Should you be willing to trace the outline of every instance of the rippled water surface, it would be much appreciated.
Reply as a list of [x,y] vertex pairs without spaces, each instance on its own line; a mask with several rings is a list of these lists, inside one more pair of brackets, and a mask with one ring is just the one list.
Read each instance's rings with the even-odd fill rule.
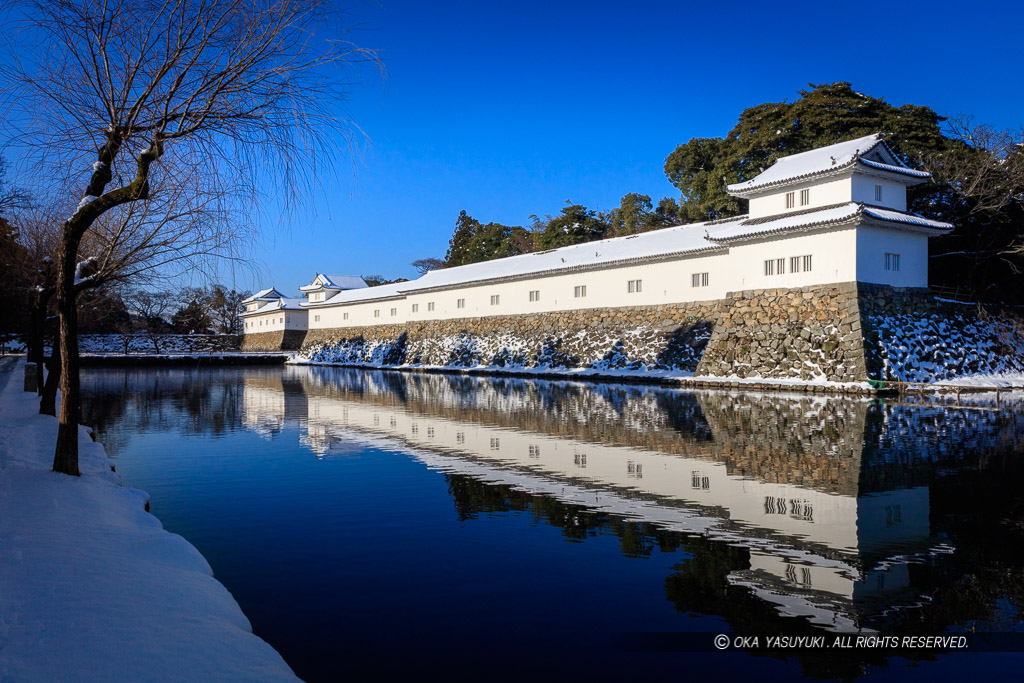
[[1006,675],[1024,662],[1014,653],[824,651],[717,652],[709,645],[715,633],[788,635],[1004,633],[1023,630],[1024,580],[1024,407],[983,397],[958,405],[771,394],[695,393],[644,387],[478,378],[305,367],[218,369],[89,369],[82,374],[87,416],[127,484],[150,492],[153,514],[200,549],[262,636],[307,680],[432,675],[475,680],[565,677],[646,679],[695,676],[895,679]]

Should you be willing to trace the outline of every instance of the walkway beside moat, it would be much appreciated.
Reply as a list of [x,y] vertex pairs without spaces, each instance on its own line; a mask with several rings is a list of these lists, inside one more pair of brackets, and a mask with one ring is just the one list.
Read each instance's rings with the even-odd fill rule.
[[24,360],[20,357],[0,356],[0,525],[0,680],[225,680],[270,681],[297,680],[288,665],[270,645],[253,634],[250,623],[228,591],[213,576],[209,564],[187,540],[164,530],[158,518],[145,511],[149,494],[123,486],[100,444],[93,442],[85,426],[79,430],[81,478],[51,472],[57,419],[38,414],[36,397],[23,391]]

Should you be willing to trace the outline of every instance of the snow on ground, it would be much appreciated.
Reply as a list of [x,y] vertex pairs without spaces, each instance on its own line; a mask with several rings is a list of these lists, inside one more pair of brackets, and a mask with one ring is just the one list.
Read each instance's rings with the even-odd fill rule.
[[1024,323],[1008,315],[983,319],[957,315],[904,314],[869,317],[870,324],[878,332],[874,350],[882,361],[883,378],[911,382],[958,384],[969,386],[1024,386]]
[[129,354],[152,354],[156,353],[169,354],[223,352],[239,350],[241,335],[203,335],[161,334],[157,335],[137,334],[87,334],[79,336],[79,349],[81,354],[124,354],[126,347]]
[[288,665],[272,647],[252,633],[250,623],[230,594],[214,577],[206,560],[182,537],[165,531],[157,518],[143,510],[149,495],[121,485],[101,445],[92,442],[84,426],[79,431],[81,478],[51,472],[57,419],[37,414],[37,403],[22,391],[23,363],[11,357],[0,359],[0,543],[0,680],[296,680]]

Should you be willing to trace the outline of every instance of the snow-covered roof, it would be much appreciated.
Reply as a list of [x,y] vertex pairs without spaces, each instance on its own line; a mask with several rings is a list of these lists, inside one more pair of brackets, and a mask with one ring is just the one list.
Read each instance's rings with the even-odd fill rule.
[[912,169],[906,166],[881,138],[879,133],[780,158],[771,167],[749,180],[727,186],[727,191],[731,194],[744,197],[765,189],[803,181],[819,176],[842,172],[858,164],[874,170],[899,174],[910,178],[909,184],[916,184],[932,177],[929,173]]
[[404,282],[372,287],[367,286],[359,289],[344,290],[336,294],[326,301],[313,303],[303,300],[302,304],[303,308],[312,308],[331,305],[343,305],[381,299],[399,298],[403,296],[399,288],[410,283]]
[[723,244],[736,241],[759,238],[767,235],[814,229],[820,227],[839,225],[865,219],[875,222],[900,224],[901,228],[936,234],[952,229],[953,225],[918,216],[892,210],[878,208],[855,202],[850,202],[820,208],[752,219],[747,219],[734,223],[708,236],[711,241]]
[[345,290],[360,289],[369,287],[361,276],[343,275],[334,275],[322,273],[318,273],[314,278],[310,285],[299,287],[300,291],[314,291],[324,288]]
[[262,290],[243,300],[241,303],[246,304],[259,300],[266,300],[277,299],[282,297],[281,293],[277,291],[273,286]]
[[428,272],[419,279],[401,284],[401,291],[409,292],[457,286],[466,283],[525,277],[610,265],[614,263],[641,261],[719,249],[717,245],[704,238],[706,233],[713,233],[744,218],[740,217],[726,222],[698,223],[666,228],[630,236],[614,238]]
[[304,310],[302,304],[306,300],[302,298],[282,297],[276,299],[270,300],[262,306],[255,310],[241,313],[240,317],[246,317],[263,314],[279,310]]

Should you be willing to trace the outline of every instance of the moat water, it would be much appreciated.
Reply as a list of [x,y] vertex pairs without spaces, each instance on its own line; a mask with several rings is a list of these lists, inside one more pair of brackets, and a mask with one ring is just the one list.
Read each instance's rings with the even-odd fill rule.
[[[306,680],[444,677],[455,680],[656,678],[673,677],[897,679],[1009,676],[1024,658],[1024,401],[965,396],[963,401],[879,401],[805,395],[690,392],[635,386],[411,374],[318,367],[89,369],[82,372],[86,423],[93,425],[126,484],[150,492],[152,513],[200,550],[261,635]],[[879,650],[870,648],[737,650],[735,636],[808,636],[937,635],[969,635],[969,648]],[[712,643],[718,633],[733,639],[721,652]]]

